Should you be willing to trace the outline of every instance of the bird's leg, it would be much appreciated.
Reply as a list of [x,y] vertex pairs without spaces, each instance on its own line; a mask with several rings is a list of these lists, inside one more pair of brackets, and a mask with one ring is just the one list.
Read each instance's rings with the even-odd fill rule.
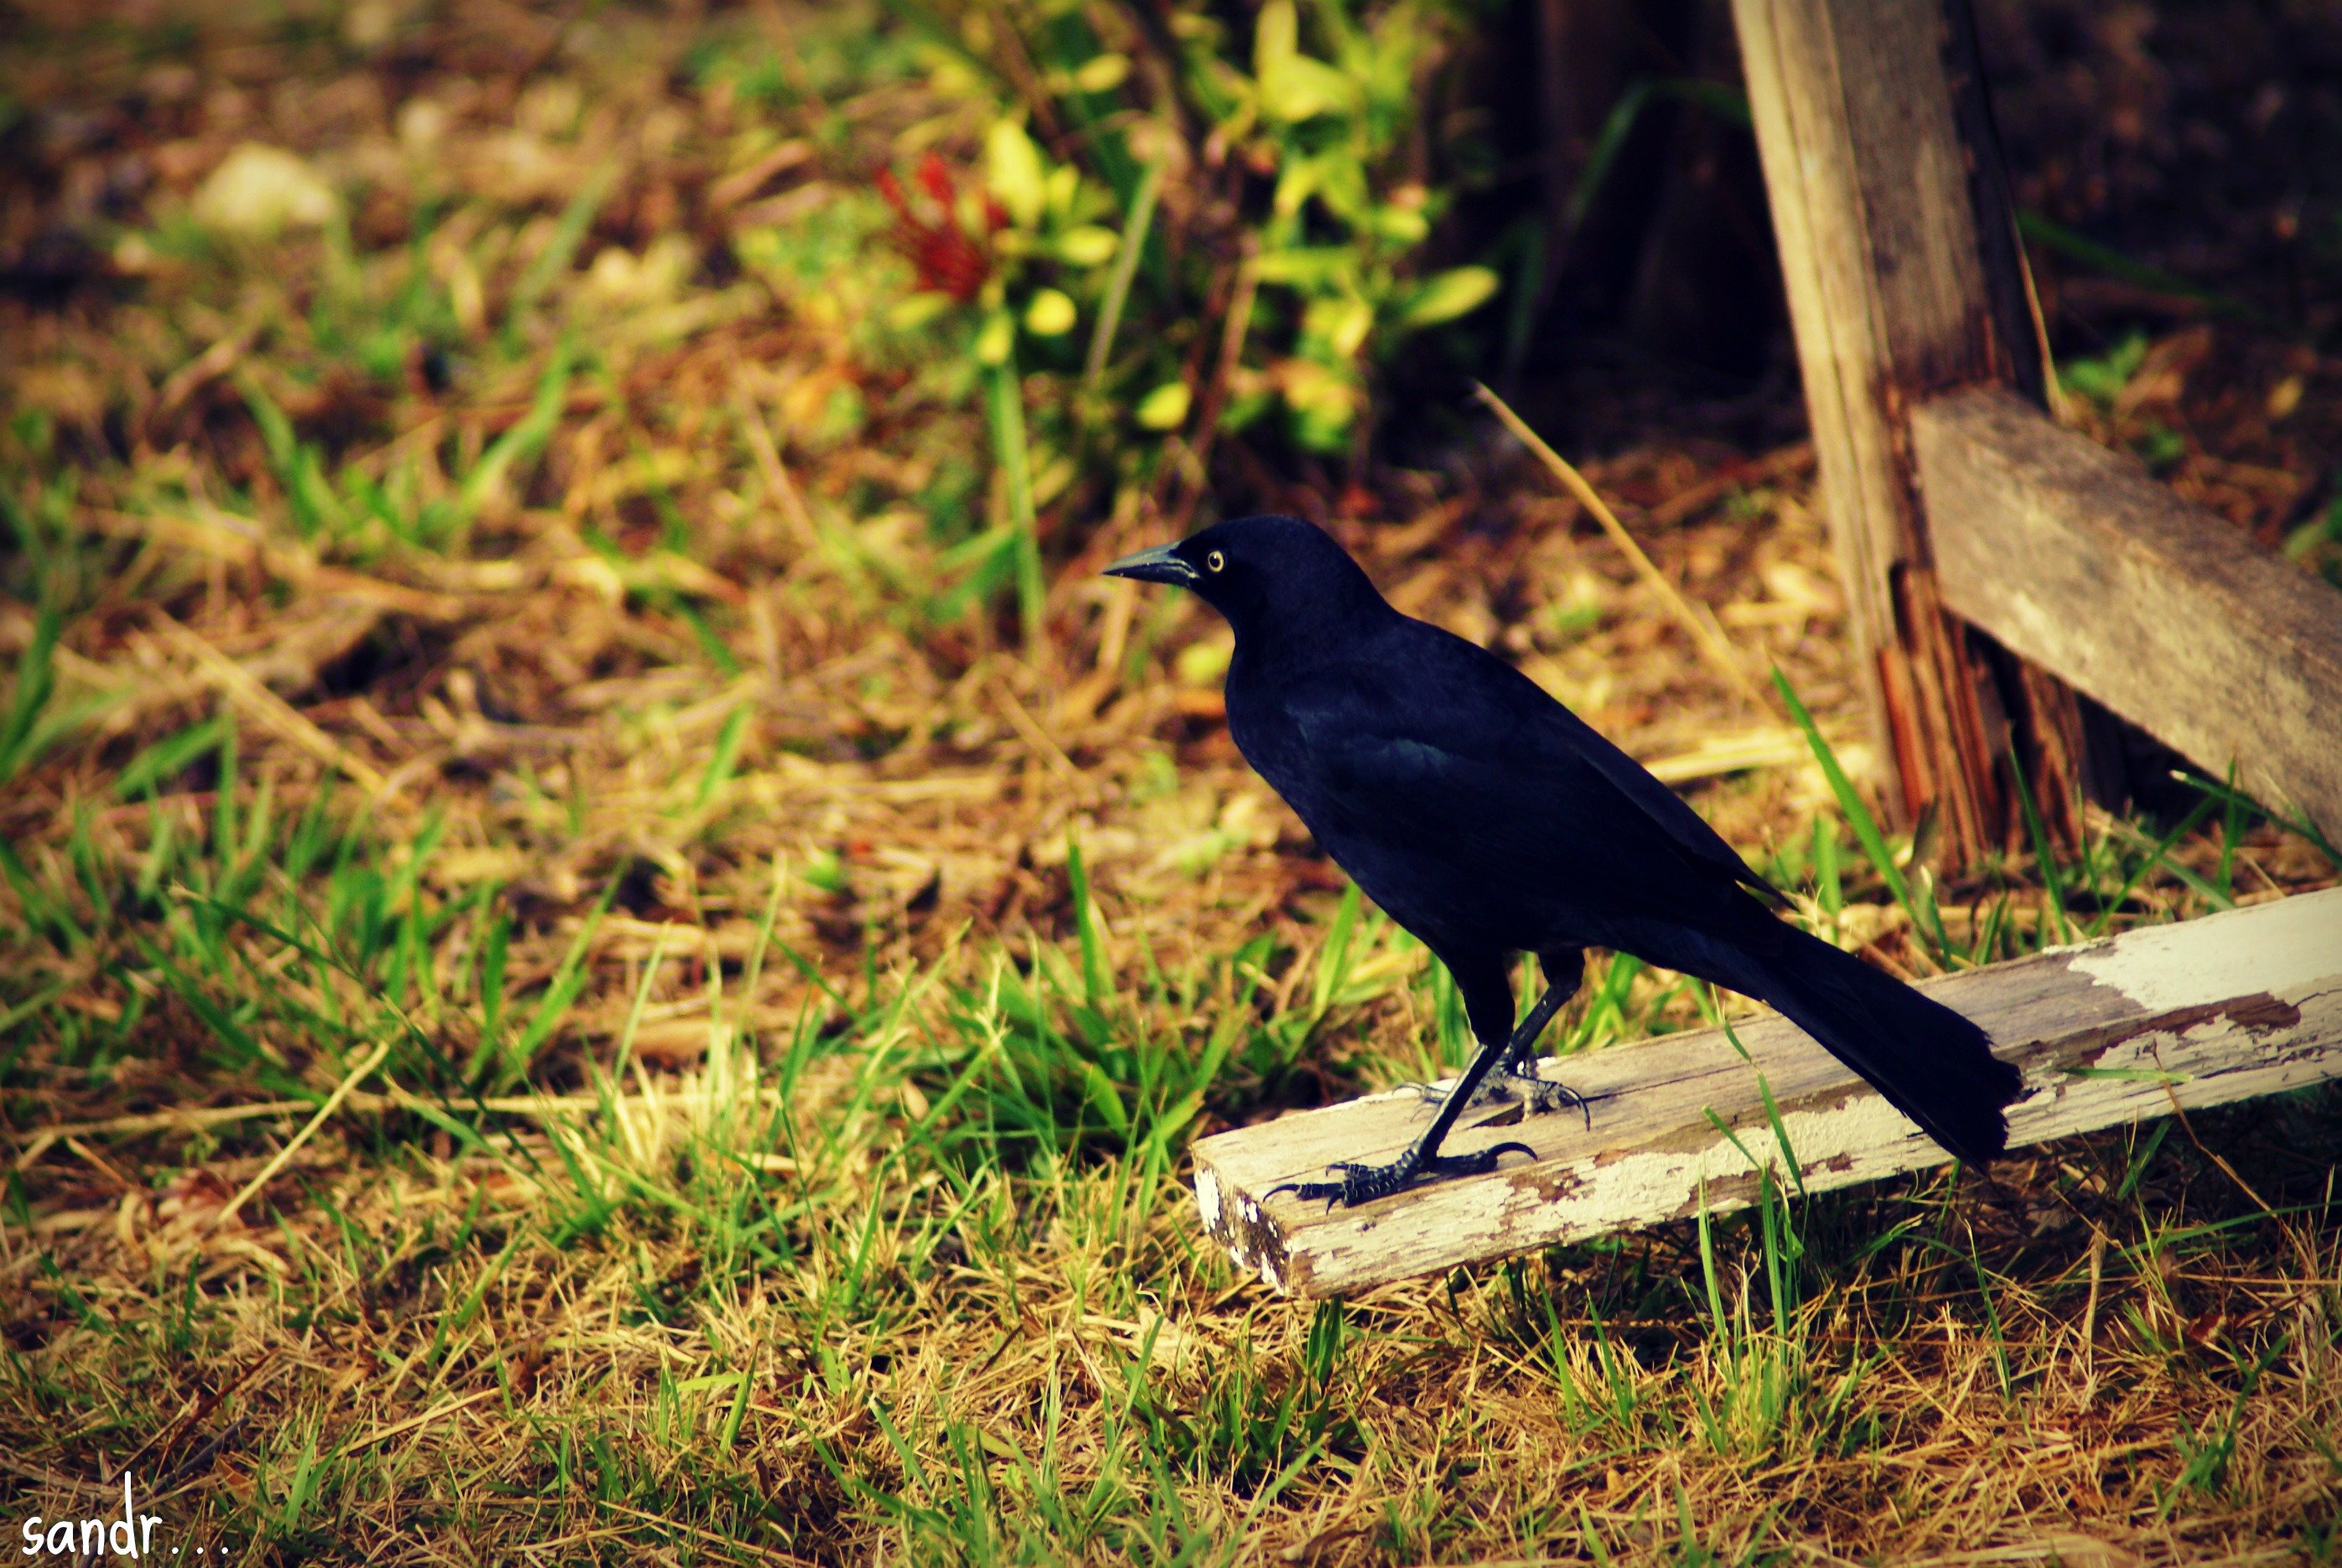
[[1420,1175],[1482,1175],[1495,1169],[1501,1154],[1513,1151],[1536,1158],[1536,1151],[1524,1144],[1510,1141],[1467,1155],[1440,1155],[1436,1152],[1481,1083],[1512,1048],[1511,1039],[1501,1038],[1483,1044],[1469,1062],[1453,1091],[1444,1098],[1430,1127],[1396,1161],[1379,1165],[1356,1162],[1337,1162],[1326,1168],[1340,1175],[1337,1181],[1286,1183],[1271,1190],[1266,1197],[1290,1191],[1304,1200],[1351,1206],[1397,1193]]
[[1507,1044],[1497,1075],[1482,1092],[1491,1098],[1520,1099],[1526,1114],[1541,1114],[1570,1106],[1580,1110],[1589,1132],[1591,1127],[1590,1105],[1586,1099],[1561,1083],[1543,1079],[1536,1072],[1536,1043],[1546,1026],[1572,993],[1557,985],[1549,988]]
[[1445,958],[1461,990],[1480,1046],[1454,1087],[1440,1101],[1431,1126],[1396,1161],[1382,1165],[1342,1161],[1326,1167],[1337,1180],[1283,1184],[1266,1194],[1266,1198],[1289,1190],[1303,1198],[1351,1206],[1397,1193],[1418,1177],[1483,1174],[1494,1170],[1501,1155],[1510,1151],[1536,1158],[1535,1149],[1512,1141],[1468,1154],[1445,1156],[1437,1153],[1445,1138],[1490,1074],[1529,1047],[1575,987],[1552,986],[1516,1031],[1506,1029],[1512,1012],[1512,991],[1500,957],[1458,963]]
[[[1590,1108],[1584,1097],[1559,1083],[1544,1080],[1537,1074],[1536,1046],[1545,1028],[1578,989],[1584,970],[1582,950],[1572,948],[1541,954],[1540,963],[1549,983],[1546,993],[1508,1040],[1501,1063],[1479,1092],[1480,1099],[1499,1101],[1520,1100],[1528,1114],[1541,1114],[1566,1107],[1579,1108],[1590,1131]],[[1431,1085],[1414,1085],[1427,1103],[1437,1104],[1448,1099],[1449,1092]]]
[[1583,976],[1583,949],[1564,948],[1540,954],[1540,964],[1547,979],[1547,992],[1511,1039],[1501,1070],[1501,1085],[1491,1084],[1491,1093],[1518,1096],[1528,1113],[1540,1114],[1566,1107],[1578,1108],[1591,1130],[1590,1106],[1586,1099],[1564,1084],[1543,1079],[1537,1074],[1536,1044],[1548,1022],[1577,991]]
[[[1486,1080],[1474,1094],[1482,1102],[1511,1099],[1519,1080],[1539,1084],[1535,1071],[1535,1045],[1546,1026],[1567,999],[1570,993],[1550,987],[1501,1047],[1498,1060]],[[1452,1089],[1427,1084],[1409,1084],[1430,1105],[1445,1104],[1464,1087],[1461,1082]],[[1531,1109],[1544,1110],[1551,1107],[1537,1104]]]

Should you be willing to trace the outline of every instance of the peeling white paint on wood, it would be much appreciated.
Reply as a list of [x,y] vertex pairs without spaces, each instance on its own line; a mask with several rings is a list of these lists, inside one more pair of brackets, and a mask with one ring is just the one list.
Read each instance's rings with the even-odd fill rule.
[[2342,953],[2342,912],[2328,922],[2300,921],[2271,931],[2251,924],[2211,920],[2144,929],[2129,934],[2121,944],[2098,944],[2074,950],[2074,967],[2151,1011],[2186,1007],[2217,991],[2227,977],[2250,972],[2262,989],[2279,994],[2332,974],[2337,953]]
[[[1787,1169],[1758,1088],[1768,1084],[1807,1190],[1825,1190],[1931,1166],[1947,1156],[1794,1025],[1771,1014],[1735,1024],[1746,1062],[1717,1030],[1681,1034],[1546,1064],[1544,1071],[1592,1098],[1592,1132],[1572,1112],[1529,1118],[1496,1106],[1450,1134],[1451,1154],[1516,1138],[1546,1154],[1483,1176],[1436,1182],[1352,1211],[1263,1195],[1283,1182],[1315,1180],[1336,1159],[1389,1159],[1421,1132],[1428,1111],[1415,1092],[1401,1090],[1216,1135],[1195,1146],[1198,1208],[1208,1232],[1280,1291],[1326,1295],[1635,1225],[1745,1204],[1757,1190],[1753,1158]],[[2027,1075],[2027,1094],[2010,1111],[2013,1146],[2342,1077],[2342,888],[2123,936],[1928,983],[1922,989],[1977,1021]],[[1709,1121],[1710,1110],[1738,1137],[1739,1148]]]

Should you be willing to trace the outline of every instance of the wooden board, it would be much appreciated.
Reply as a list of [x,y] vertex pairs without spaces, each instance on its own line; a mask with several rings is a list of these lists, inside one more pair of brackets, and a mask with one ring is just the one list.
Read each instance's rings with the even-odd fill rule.
[[[1796,1027],[1770,1014],[1736,1025],[1745,1062],[1720,1031],[1702,1031],[1575,1056],[1543,1070],[1594,1099],[1592,1131],[1566,1112],[1492,1127],[1488,1113],[1466,1118],[1448,1142],[1452,1153],[1517,1137],[1547,1154],[1486,1175],[1430,1183],[1355,1210],[1263,1195],[1282,1182],[1317,1179],[1334,1159],[1392,1159],[1421,1131],[1428,1113],[1412,1090],[1383,1094],[1207,1137],[1194,1147],[1197,1202],[1206,1231],[1278,1291],[1319,1297],[1640,1224],[1745,1205],[1758,1189],[1750,1156],[1781,1162],[1758,1086],[1768,1084],[1809,1192],[1941,1164],[1948,1156]],[[2342,889],[2333,889],[1938,979],[1921,988],[1982,1024],[2002,1056],[2023,1065],[2028,1092],[2010,1114],[2013,1146],[2342,1077]],[[1710,1122],[1710,1113],[1736,1133],[1746,1155]]]
[[2070,694],[1973,639],[1940,605],[1907,447],[1906,411],[1917,399],[1953,385],[1989,380],[2039,396],[2044,376],[2022,261],[1992,139],[1964,0],[1735,0],[1734,12],[1834,544],[1849,604],[1848,625],[1891,776],[1890,813],[1907,823],[1929,802],[1940,805],[1947,860],[1968,865],[2017,829],[1998,771],[2011,722],[2036,772],[2036,794],[2056,810],[2070,797],[2080,751],[2080,721]]
[[2054,424],[2009,394],[1981,387],[1963,390],[1915,409],[1911,426],[1946,604],[2011,648],[2047,667],[2217,776],[2237,764],[2242,786],[2267,804],[2307,810],[2329,837],[2342,834],[2342,594],[2153,480],[2137,462]]

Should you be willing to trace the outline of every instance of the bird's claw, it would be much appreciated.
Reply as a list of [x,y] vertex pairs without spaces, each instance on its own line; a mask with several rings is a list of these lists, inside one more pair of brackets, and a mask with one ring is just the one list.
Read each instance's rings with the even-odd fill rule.
[[1533,1072],[1507,1074],[1506,1082],[1522,1097],[1526,1112],[1535,1115],[1566,1108],[1575,1108],[1580,1111],[1587,1132],[1591,1132],[1591,1101],[1564,1084],[1542,1079]]
[[1436,1155],[1417,1160],[1407,1157],[1381,1165],[1355,1162],[1337,1162],[1326,1168],[1342,1174],[1337,1181],[1283,1183],[1268,1191],[1263,1202],[1290,1192],[1305,1202],[1323,1200],[1328,1208],[1355,1206],[1394,1194],[1422,1178],[1487,1174],[1496,1169],[1502,1154],[1515,1152],[1536,1160],[1537,1152],[1522,1142],[1507,1141],[1468,1154]]
[[[1475,1093],[1474,1103],[1502,1103],[1518,1099],[1528,1114],[1539,1114],[1564,1108],[1576,1108],[1580,1111],[1589,1133],[1591,1129],[1590,1101],[1565,1084],[1541,1078],[1534,1070],[1521,1070],[1507,1066],[1484,1082]],[[1407,1085],[1417,1093],[1426,1105],[1435,1106],[1444,1104],[1451,1090],[1436,1084],[1416,1084]]]

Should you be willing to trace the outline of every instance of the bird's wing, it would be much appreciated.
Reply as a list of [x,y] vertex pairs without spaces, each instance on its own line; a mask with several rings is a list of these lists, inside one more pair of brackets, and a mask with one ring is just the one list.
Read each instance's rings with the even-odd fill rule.
[[1678,850],[1696,864],[1724,874],[1772,904],[1787,902],[1770,882],[1752,870],[1705,819],[1669,787],[1561,703],[1548,698],[1541,726],[1548,744],[1579,756],[1668,834]]
[[1584,872],[1614,872],[1613,888],[1630,902],[1668,908],[1705,885],[1744,884],[1768,895],[1774,891],[1679,797],[1518,672],[1484,651],[1442,632],[1430,638],[1411,635],[1395,657],[1354,662],[1292,683],[1285,693],[1287,714],[1305,751],[1325,810],[1353,829],[1390,844],[1471,858],[1481,874],[1501,882],[1543,880],[1564,859]]

